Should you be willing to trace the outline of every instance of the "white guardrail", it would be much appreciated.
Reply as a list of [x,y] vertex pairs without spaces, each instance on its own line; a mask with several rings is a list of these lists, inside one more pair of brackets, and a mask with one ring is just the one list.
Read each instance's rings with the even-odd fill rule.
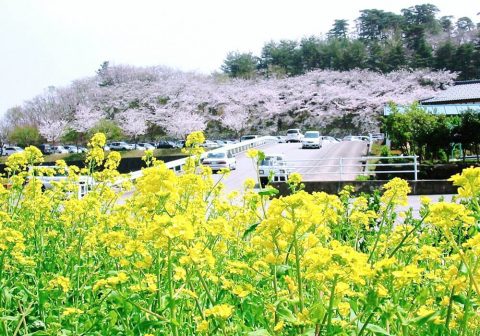
[[[265,144],[278,141],[278,138],[273,136],[264,136],[255,139],[244,141],[238,143],[226,145],[206,152],[202,154],[202,158],[206,157],[207,153],[225,152],[226,151],[234,155],[245,151],[249,149],[261,146]],[[179,159],[165,163],[168,168],[176,172],[181,172],[186,161],[186,157],[181,159]],[[139,171],[130,172],[128,179],[133,181],[142,176],[143,172],[140,169]],[[120,184],[124,179],[120,179],[114,184]]]
[[[344,157],[304,160],[285,160],[285,164],[294,171],[299,173],[304,176],[313,175],[334,174],[338,175],[340,180],[347,176],[354,174],[361,175],[371,175],[397,173],[412,173],[414,181],[418,179],[418,163],[417,156],[390,156],[386,157],[370,156],[363,156],[361,157]],[[392,167],[392,169],[376,170],[376,167]],[[382,158],[391,162],[383,163],[378,163]],[[399,167],[411,167],[411,169],[400,170]]]

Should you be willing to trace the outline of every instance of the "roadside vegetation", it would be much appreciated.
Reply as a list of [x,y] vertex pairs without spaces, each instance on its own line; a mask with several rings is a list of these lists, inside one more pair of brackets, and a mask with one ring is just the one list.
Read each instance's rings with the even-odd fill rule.
[[480,112],[471,110],[458,115],[453,115],[435,114],[427,112],[415,103],[408,106],[401,113],[393,103],[391,106],[393,113],[383,118],[383,128],[388,137],[392,142],[392,148],[399,150],[402,154],[409,155],[418,155],[421,162],[427,160],[433,162],[448,162],[449,158],[459,158],[464,161],[468,155],[474,155],[474,160],[480,162]]
[[[256,180],[245,180],[244,189],[224,195],[221,182],[215,183],[209,168],[199,165],[203,133],[195,132],[188,137],[186,152],[191,155],[182,174],[177,175],[147,152],[144,159],[148,165],[136,182],[134,194],[120,205],[118,188],[130,191],[131,183],[124,183],[113,190],[112,183],[120,176],[116,170],[121,156],[116,152],[104,153],[105,136],[99,133],[90,139],[85,169],[70,167],[68,179],[43,192],[39,180],[29,174],[28,166],[41,164],[43,159],[39,150],[32,147],[8,157],[8,173],[0,190],[0,335],[357,335],[476,335],[480,332],[479,297],[479,222],[480,169],[471,168],[451,178],[459,188],[458,202],[432,202],[424,197],[418,218],[410,212],[398,212],[406,204],[410,189],[406,181],[394,178],[375,196],[357,196],[347,187],[338,196],[319,192],[311,194],[302,191],[301,175],[292,174],[288,182],[292,195],[276,198],[275,188],[255,189]],[[98,184],[81,200],[74,191],[79,174],[93,176]],[[263,153],[251,149],[248,154],[256,165]]]

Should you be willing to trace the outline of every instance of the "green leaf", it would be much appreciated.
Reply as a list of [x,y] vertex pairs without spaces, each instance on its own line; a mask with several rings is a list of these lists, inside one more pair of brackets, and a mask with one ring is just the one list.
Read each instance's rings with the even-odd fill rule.
[[289,308],[282,304],[279,304],[276,311],[278,315],[278,317],[286,322],[291,323],[296,323],[297,321],[297,319],[293,313]]
[[384,329],[377,325],[373,324],[368,324],[366,328],[368,330],[376,334],[383,335],[391,336],[390,335],[385,329]]
[[291,268],[291,266],[287,264],[281,264],[283,265],[278,265],[276,268],[276,272],[277,278],[279,278],[287,274],[288,272]]
[[18,317],[10,316],[0,316],[0,321],[18,321]]
[[242,239],[244,239],[248,237],[252,232],[256,230],[256,229],[260,223],[256,223],[252,225],[246,229],[242,237]]
[[109,326],[111,327],[115,326],[118,320],[118,315],[115,310],[111,310],[108,314],[110,320],[109,321]]
[[318,302],[311,307],[310,312],[310,318],[314,321],[318,323],[322,322],[324,318],[326,311],[325,306],[323,302]]
[[430,321],[440,313],[439,311],[435,311],[435,312],[428,314],[424,316],[420,316],[416,318],[410,320],[408,324],[413,323],[419,326],[420,326]]
[[453,295],[452,298],[452,300],[456,302],[464,305],[468,302],[470,301],[464,296],[460,295]]
[[262,196],[274,196],[278,194],[279,192],[279,190],[275,188],[270,186],[263,190],[258,192],[259,195]]
[[258,329],[248,333],[247,335],[250,336],[270,336],[270,333],[265,329]]

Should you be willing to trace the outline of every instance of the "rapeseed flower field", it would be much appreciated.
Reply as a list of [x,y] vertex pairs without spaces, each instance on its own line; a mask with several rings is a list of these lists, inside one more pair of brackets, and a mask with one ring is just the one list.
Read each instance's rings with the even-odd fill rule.
[[[401,214],[397,209],[407,204],[408,182],[396,178],[387,183],[380,192],[369,195],[355,195],[351,188],[346,188],[337,196],[321,192],[307,193],[302,190],[301,175],[295,174],[290,178],[291,195],[277,198],[274,188],[254,189],[255,181],[247,180],[242,190],[225,195],[221,182],[214,182],[210,169],[199,164],[203,134],[195,131],[187,140],[189,157],[182,174],[176,174],[146,151],[144,159],[148,166],[136,182],[133,195],[122,204],[118,201],[124,191],[131,190],[131,183],[113,184],[119,177],[116,168],[120,160],[118,153],[104,154],[105,135],[99,133],[91,139],[85,168],[68,167],[68,177],[44,191],[40,179],[28,168],[42,163],[41,151],[33,147],[9,157],[5,186],[0,185],[0,335],[352,335],[480,335],[479,284],[480,233],[479,228],[480,168],[470,168],[451,179],[459,188],[458,201],[433,203],[427,198],[423,199],[419,218],[410,211]],[[96,183],[85,197],[79,199],[76,184],[82,174],[92,176]],[[249,154],[254,163],[263,153],[253,149]],[[57,166],[66,167],[65,162],[57,162]]]

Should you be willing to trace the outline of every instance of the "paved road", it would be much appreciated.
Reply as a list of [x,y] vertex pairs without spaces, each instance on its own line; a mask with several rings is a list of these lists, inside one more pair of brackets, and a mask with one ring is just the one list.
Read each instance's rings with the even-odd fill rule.
[[[298,168],[296,170],[303,175],[304,180],[336,180],[340,179],[340,175],[338,166],[340,157],[359,157],[366,154],[367,146],[365,142],[361,141],[344,141],[339,143],[327,144],[320,149],[301,149],[301,144],[297,143],[277,143],[265,145],[259,148],[267,154],[284,154],[288,165]],[[225,178],[226,192],[237,190],[242,190],[245,179],[250,178],[257,179],[256,174],[252,160],[243,153],[236,156],[237,162],[237,170],[231,172],[229,176]],[[359,160],[344,160],[344,167],[342,176],[343,180],[354,180],[360,168],[347,165],[357,164]],[[221,177],[217,174],[214,178],[218,181]]]

